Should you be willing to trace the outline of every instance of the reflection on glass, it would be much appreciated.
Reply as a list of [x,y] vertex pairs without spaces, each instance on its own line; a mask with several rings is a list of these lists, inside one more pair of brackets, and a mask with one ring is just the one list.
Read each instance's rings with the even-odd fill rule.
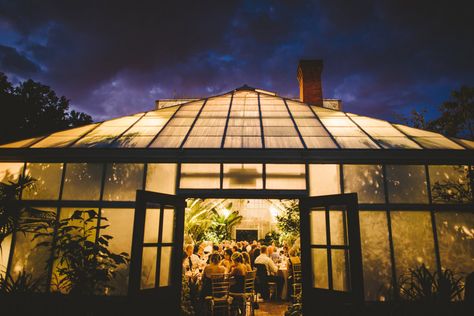
[[313,287],[323,289],[329,289],[328,276],[328,271],[327,250],[323,249],[311,248],[312,262],[312,271]]
[[123,163],[114,163],[110,164],[107,164],[104,188],[103,199],[110,201],[133,201],[136,197],[136,190],[141,189],[143,185],[143,164]]
[[348,266],[346,260],[346,255],[348,255],[347,250],[341,249],[332,249],[331,251],[332,271],[333,289],[337,291],[349,291],[349,281],[347,268]]
[[100,196],[100,190],[102,175],[103,165],[96,163],[66,163],[66,168],[62,198],[64,200],[98,200]]
[[387,185],[390,203],[427,203],[428,201],[425,168],[423,165],[386,165]]
[[158,234],[160,218],[160,210],[158,207],[157,209],[153,208],[147,208],[146,211],[145,223],[144,234],[144,243],[157,243],[158,241]]
[[4,277],[5,275],[8,263],[10,251],[11,247],[12,235],[10,234],[2,241],[0,249],[0,277]]
[[172,247],[162,247],[161,250],[160,269],[159,286],[161,287],[168,286],[170,285],[171,277],[171,267],[172,251]]
[[26,174],[30,176],[36,180],[34,186],[23,191],[22,199],[41,200],[57,200],[59,195],[59,191],[61,180],[63,165],[62,163],[28,163],[27,165]]
[[333,194],[337,194],[341,193],[340,180],[340,170],[338,164],[309,164],[309,187],[310,196],[317,196]]
[[332,210],[330,212],[329,210],[330,226],[330,235],[331,245],[345,245],[345,240],[346,240],[345,236],[344,221],[343,222],[344,211],[340,211]]
[[173,242],[174,224],[175,223],[174,218],[174,209],[168,208],[164,208],[163,217],[162,238],[162,243],[169,243]]
[[176,182],[177,164],[169,163],[154,163],[152,164],[148,164],[147,169],[146,186],[146,190],[168,194],[176,194]]
[[16,182],[23,169],[24,163],[16,162],[12,162],[14,163],[0,163],[0,181],[1,183],[5,183]]
[[442,268],[453,270],[459,273],[467,274],[474,271],[474,217],[472,213],[459,213],[452,211],[447,212],[436,212],[436,220],[439,248]]
[[149,289],[155,287],[156,277],[157,247],[143,247],[142,263],[141,272],[140,289]]
[[224,164],[224,170],[223,189],[263,189],[263,181],[262,176],[263,164]]
[[391,266],[390,251],[388,233],[387,216],[385,211],[359,211],[362,257],[364,282],[365,300],[370,301],[384,301],[388,299],[390,294],[391,278]]
[[429,169],[430,183],[432,199],[433,203],[466,203],[472,201],[472,191],[469,184],[471,179],[469,176],[469,167],[465,165],[433,165],[428,167]]
[[358,199],[359,203],[385,203],[384,185],[382,167],[381,165],[343,165],[344,177],[344,193],[354,192],[358,194]]
[[408,272],[410,268],[415,268],[423,264],[431,271],[435,271],[436,267],[434,255],[434,244],[430,213],[423,211],[412,212],[406,211],[391,211],[392,233],[396,268],[397,272],[397,277]]
[[324,210],[312,210],[310,213],[310,219],[311,241],[311,245],[327,245],[326,230],[326,216]]

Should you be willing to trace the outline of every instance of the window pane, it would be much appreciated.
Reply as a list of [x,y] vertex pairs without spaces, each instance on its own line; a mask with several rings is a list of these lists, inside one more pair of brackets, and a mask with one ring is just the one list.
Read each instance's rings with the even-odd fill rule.
[[461,165],[434,165],[429,167],[430,184],[433,203],[466,203],[472,201],[472,191],[469,184],[470,180],[469,173],[469,167]]
[[0,258],[0,277],[4,277],[5,275],[9,259],[10,250],[11,250],[12,235],[10,234],[1,242],[0,247],[1,245]]
[[224,164],[224,172],[223,189],[263,189],[263,181],[262,176],[263,164]]
[[337,291],[349,291],[349,280],[348,276],[346,256],[348,256],[347,250],[341,249],[331,249],[332,270],[333,284],[333,289]]
[[[11,274],[15,279],[20,272],[25,272],[31,275],[33,281],[40,282],[41,292],[46,290],[46,284],[48,267],[47,263],[50,259],[51,252],[49,247],[38,247],[38,244],[42,242],[52,242],[52,235],[47,236],[43,236],[33,239],[35,234],[30,232],[25,233],[21,232],[16,233],[15,247],[11,267]],[[51,219],[55,217],[56,211],[53,209],[44,209],[42,208],[37,210],[50,212]],[[40,233],[52,233],[52,227],[49,229],[42,229]]]
[[63,165],[62,163],[28,163],[27,166],[26,174],[30,176],[36,180],[34,187],[24,190],[22,197],[23,199],[40,200],[57,200],[59,195],[59,191],[61,180]]
[[159,285],[160,287],[169,286],[170,284],[171,267],[172,251],[172,247],[161,247],[160,272]]
[[349,148],[368,149],[375,149],[380,148],[368,137],[335,137],[335,138],[339,145],[343,148]]
[[464,149],[463,147],[459,145],[445,137],[414,137],[415,140],[419,143],[425,148],[434,149]]
[[146,211],[145,217],[144,238],[143,242],[146,243],[156,243],[158,242],[158,238],[160,218],[160,209],[158,208],[147,208]]
[[101,181],[102,177],[103,164],[93,163],[67,163],[66,167],[63,192],[62,197],[63,200],[98,200],[100,196]]
[[174,216],[175,210],[170,208],[164,208],[163,213],[163,217],[162,238],[162,243],[169,243],[173,242],[173,236],[175,223],[175,219]]
[[180,188],[190,188],[207,189],[220,188],[220,164],[205,164],[183,163],[181,166]]
[[311,248],[312,262],[313,267],[312,271],[313,287],[316,288],[327,289],[329,288],[328,279],[327,249],[321,249],[313,248],[312,250]]
[[[108,250],[114,253],[127,253],[129,259],[131,254],[131,248],[133,233],[134,213],[134,209],[102,209],[101,216],[107,218],[108,222],[102,223],[110,226],[100,231],[100,235],[111,235],[113,238],[109,240],[109,245]],[[121,264],[115,271],[115,276],[108,284],[109,290],[108,295],[126,295],[128,290],[129,265]]]
[[155,287],[156,277],[157,247],[144,247],[143,250],[142,260],[141,275],[140,289],[147,289]]
[[136,190],[143,188],[143,164],[111,163],[113,164],[107,164],[106,174],[104,188],[104,200],[113,201],[134,201],[136,198]]
[[329,211],[330,225],[330,235],[331,245],[345,245],[346,243],[346,234],[344,224],[344,218],[343,218],[345,213],[342,211],[331,210]]
[[311,240],[311,245],[326,245],[327,243],[326,221],[325,210],[312,210],[310,213],[310,220]]
[[423,264],[431,271],[436,271],[433,234],[430,213],[423,211],[391,211],[392,232],[397,278],[408,272],[410,268],[415,268]]
[[423,149],[420,146],[408,138],[406,137],[374,137],[379,143],[383,148],[390,149]]
[[305,168],[305,164],[266,164],[266,188],[269,189],[297,190],[306,190]]
[[387,165],[386,168],[389,199],[389,203],[428,203],[427,190],[427,185],[425,171],[425,167],[422,165]]
[[387,216],[385,211],[360,211],[359,214],[362,254],[365,298],[370,301],[385,301],[390,298],[391,276],[391,266],[390,251],[388,233]]
[[0,182],[3,183],[15,182],[19,179],[18,178],[22,172],[24,165],[25,164],[20,162],[6,163],[2,163],[4,162],[0,163]]
[[309,178],[310,186],[309,191],[310,196],[316,196],[333,194],[337,194],[341,193],[340,182],[340,170],[339,165],[335,164],[309,164]]
[[439,248],[442,268],[456,271],[458,273],[463,273],[466,275],[473,271],[474,271],[474,213],[436,212],[436,220]]
[[163,193],[170,194],[176,194],[176,182],[177,164],[169,163],[160,163],[158,164],[148,164],[147,169],[146,186],[146,190]]
[[358,194],[358,203],[385,203],[384,185],[382,167],[381,165],[344,165],[344,193],[354,192]]

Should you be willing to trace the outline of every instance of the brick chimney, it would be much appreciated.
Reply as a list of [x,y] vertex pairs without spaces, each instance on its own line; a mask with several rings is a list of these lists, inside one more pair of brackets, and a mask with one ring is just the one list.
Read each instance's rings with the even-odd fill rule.
[[314,105],[319,106],[323,106],[323,100],[322,89],[321,76],[323,65],[322,60],[300,60],[297,71],[297,78],[299,82],[300,94],[300,101]]

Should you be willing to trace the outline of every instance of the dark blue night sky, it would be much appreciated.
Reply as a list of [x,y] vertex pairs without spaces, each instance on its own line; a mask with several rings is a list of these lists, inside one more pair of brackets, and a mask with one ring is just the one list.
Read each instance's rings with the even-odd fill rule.
[[30,78],[51,86],[58,94],[67,96],[75,108],[87,112],[98,120],[151,109],[155,99],[178,97],[202,97],[230,90],[245,83],[287,96],[298,96],[296,69],[299,58],[320,58],[324,60],[323,82],[324,98],[342,98],[346,111],[397,121],[396,114],[405,114],[414,108],[427,108],[432,116],[440,103],[449,98],[450,92],[463,84],[474,85],[474,23],[472,1],[196,1],[173,1],[167,4],[163,1],[0,1],[0,71],[5,72],[13,83]]

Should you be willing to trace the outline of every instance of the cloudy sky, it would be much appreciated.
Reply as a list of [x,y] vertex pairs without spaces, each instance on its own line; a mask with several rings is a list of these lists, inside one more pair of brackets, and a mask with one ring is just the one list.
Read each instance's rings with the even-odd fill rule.
[[0,69],[15,83],[30,78],[51,86],[59,94],[69,98],[74,108],[88,113],[98,120],[151,109],[155,99],[179,97],[201,97],[231,90],[245,84],[273,91],[284,96],[298,96],[296,69],[299,58],[320,58],[324,60],[323,83],[324,98],[342,98],[345,110],[396,121],[396,114],[406,113],[413,109],[427,108],[433,116],[438,105],[449,97],[450,92],[463,84],[474,85],[474,21],[469,1],[427,1],[206,1],[126,1],[0,1]]

